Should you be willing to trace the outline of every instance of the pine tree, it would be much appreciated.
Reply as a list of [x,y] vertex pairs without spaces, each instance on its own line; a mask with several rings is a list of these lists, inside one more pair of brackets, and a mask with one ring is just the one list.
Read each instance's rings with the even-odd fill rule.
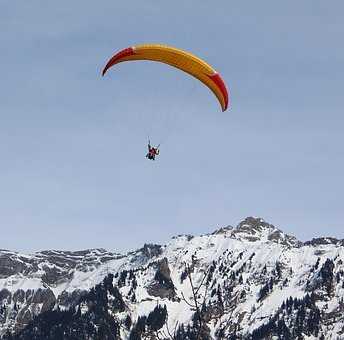
[[166,321],[167,317],[167,309],[165,304],[163,308],[159,305],[157,305],[153,311],[148,315],[147,320],[147,325],[151,330],[156,331],[162,328]]

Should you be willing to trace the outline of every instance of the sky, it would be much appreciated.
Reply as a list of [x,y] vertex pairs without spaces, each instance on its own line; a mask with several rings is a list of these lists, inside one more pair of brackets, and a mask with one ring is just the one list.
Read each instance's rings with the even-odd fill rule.
[[[210,233],[220,226],[235,225],[247,216],[258,216],[302,240],[325,235],[344,239],[343,217],[344,129],[343,91],[344,87],[343,1],[295,0],[280,2],[271,0],[165,1],[148,0],[108,1],[73,0],[43,1],[0,0],[0,248],[29,252],[45,249],[81,249],[102,247],[114,251],[122,252],[140,247],[145,243],[166,243],[173,235]],[[163,43],[185,49],[204,59],[220,72],[230,90],[231,107],[223,114],[215,97],[205,86],[182,72],[165,65],[149,62],[122,63],[101,78],[101,70],[107,60],[118,50],[140,43]],[[148,136],[155,145],[161,143],[161,155],[156,162],[145,159]]]

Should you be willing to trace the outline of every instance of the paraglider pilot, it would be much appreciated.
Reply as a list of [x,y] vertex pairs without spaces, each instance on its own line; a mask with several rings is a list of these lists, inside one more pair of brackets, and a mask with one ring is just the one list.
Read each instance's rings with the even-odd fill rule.
[[146,156],[146,158],[150,159],[151,160],[155,160],[155,158],[158,154],[159,156],[159,144],[157,147],[153,147],[150,145],[150,141],[148,141],[148,152]]

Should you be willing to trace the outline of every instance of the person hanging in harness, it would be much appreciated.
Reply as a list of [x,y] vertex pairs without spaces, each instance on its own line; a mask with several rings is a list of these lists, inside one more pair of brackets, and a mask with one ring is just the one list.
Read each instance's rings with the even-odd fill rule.
[[150,141],[148,141],[148,152],[146,156],[146,158],[150,159],[151,160],[155,160],[155,158],[158,154],[159,156],[159,149],[160,143],[157,147],[153,147],[150,145]]

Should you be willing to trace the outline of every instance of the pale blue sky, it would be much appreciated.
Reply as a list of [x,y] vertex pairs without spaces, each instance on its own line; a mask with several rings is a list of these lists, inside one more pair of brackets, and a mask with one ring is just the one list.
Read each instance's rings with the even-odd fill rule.
[[[52,248],[75,249],[98,247],[122,251],[138,247],[147,242],[164,243],[173,235],[184,233],[197,234],[211,232],[218,226],[237,223],[247,215],[260,216],[303,240],[322,235],[343,238],[344,146],[343,90],[344,86],[344,2],[337,0],[329,2],[314,0],[280,2],[263,0],[259,1],[114,1],[62,0],[57,2],[2,0],[0,4],[0,165],[0,212],[1,248],[28,251]],[[231,90],[232,108],[223,114],[214,96],[201,84],[181,72],[164,65],[142,62],[122,64],[110,71],[104,79],[100,77],[102,66],[114,52],[131,45],[150,42],[165,43],[186,49],[202,57],[219,70]],[[154,163],[145,159],[147,135],[156,143],[162,142],[160,160]]]

